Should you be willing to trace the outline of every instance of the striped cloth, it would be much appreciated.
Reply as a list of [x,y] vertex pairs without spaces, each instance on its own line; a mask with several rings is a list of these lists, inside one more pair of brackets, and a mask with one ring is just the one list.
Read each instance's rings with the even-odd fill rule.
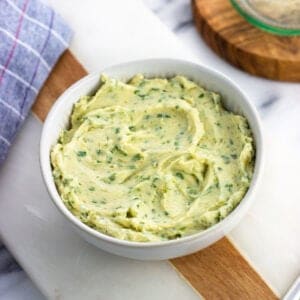
[[59,57],[68,46],[72,33],[64,21],[48,6],[37,0],[0,0],[0,164],[4,161],[10,146],[16,134],[27,115],[38,93],[51,70]]

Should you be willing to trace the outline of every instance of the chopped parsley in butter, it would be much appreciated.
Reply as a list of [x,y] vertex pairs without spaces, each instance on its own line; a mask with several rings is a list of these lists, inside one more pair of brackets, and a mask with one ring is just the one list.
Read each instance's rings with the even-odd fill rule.
[[252,178],[255,152],[252,134],[246,119],[223,108],[220,95],[204,89],[181,75],[169,79],[161,78],[146,79],[143,75],[137,75],[127,83],[102,76],[100,89],[92,96],[83,96],[74,106],[70,121],[69,129],[63,131],[58,142],[52,149],[51,158],[55,182],[62,199],[69,210],[85,224],[103,233],[120,239],[145,242],[174,239],[202,231],[223,219],[238,205],[249,187]]

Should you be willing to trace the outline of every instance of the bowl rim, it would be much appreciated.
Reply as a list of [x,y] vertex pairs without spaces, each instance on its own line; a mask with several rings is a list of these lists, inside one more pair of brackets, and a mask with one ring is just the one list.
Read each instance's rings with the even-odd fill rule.
[[[182,59],[166,58],[153,58],[134,60],[108,66],[99,71],[88,74],[70,86],[58,97],[48,113],[43,125],[40,141],[40,165],[42,176],[51,199],[60,212],[70,222],[81,231],[90,235],[94,238],[102,240],[111,244],[133,248],[141,248],[162,247],[180,244],[200,238],[204,239],[211,235],[233,219],[237,215],[241,212],[246,212],[251,203],[251,198],[255,193],[256,189],[261,177],[264,161],[264,152],[262,127],[259,115],[256,109],[247,96],[236,83],[224,74],[201,64]],[[51,129],[51,122],[53,117],[58,113],[57,109],[63,102],[67,100],[70,93],[81,85],[87,84],[89,80],[106,72],[113,68],[120,67],[125,67],[132,64],[145,63],[158,63],[161,62],[167,62],[177,64],[184,64],[189,66],[198,68],[200,72],[209,73],[227,83],[232,88],[237,90],[242,96],[242,100],[248,107],[253,117],[253,121],[256,125],[257,133],[255,140],[255,162],[253,176],[249,187],[246,193],[237,206],[222,220],[210,227],[202,231],[186,236],[171,240],[166,240],[151,242],[141,242],[124,240],[111,236],[107,235],[92,228],[82,222],[76,217],[71,212],[65,205],[58,192],[55,185],[51,169],[50,154],[45,144],[47,139],[48,133]],[[50,168],[50,175],[47,173]]]

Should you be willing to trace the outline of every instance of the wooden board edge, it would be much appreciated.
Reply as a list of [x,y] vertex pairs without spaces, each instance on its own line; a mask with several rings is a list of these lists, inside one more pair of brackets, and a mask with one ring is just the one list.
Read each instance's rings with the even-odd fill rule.
[[226,237],[225,237],[214,244],[200,251],[185,257],[176,258],[170,261],[174,266],[187,280],[204,298],[211,299],[279,299],[276,295],[259,274],[253,269],[249,263]]
[[57,99],[67,88],[80,79],[88,74],[84,68],[71,52],[70,50],[66,50],[59,59],[53,69],[43,86],[39,93],[35,102],[32,108],[33,113],[43,122],[52,106]]

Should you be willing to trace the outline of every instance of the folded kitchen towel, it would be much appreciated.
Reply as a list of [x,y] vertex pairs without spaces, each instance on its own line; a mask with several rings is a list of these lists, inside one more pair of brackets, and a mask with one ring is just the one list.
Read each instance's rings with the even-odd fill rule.
[[0,165],[4,160],[10,146],[17,132],[27,115],[39,91],[59,57],[68,46],[72,33],[70,29],[60,16],[49,7],[43,3],[37,0],[0,0]]

